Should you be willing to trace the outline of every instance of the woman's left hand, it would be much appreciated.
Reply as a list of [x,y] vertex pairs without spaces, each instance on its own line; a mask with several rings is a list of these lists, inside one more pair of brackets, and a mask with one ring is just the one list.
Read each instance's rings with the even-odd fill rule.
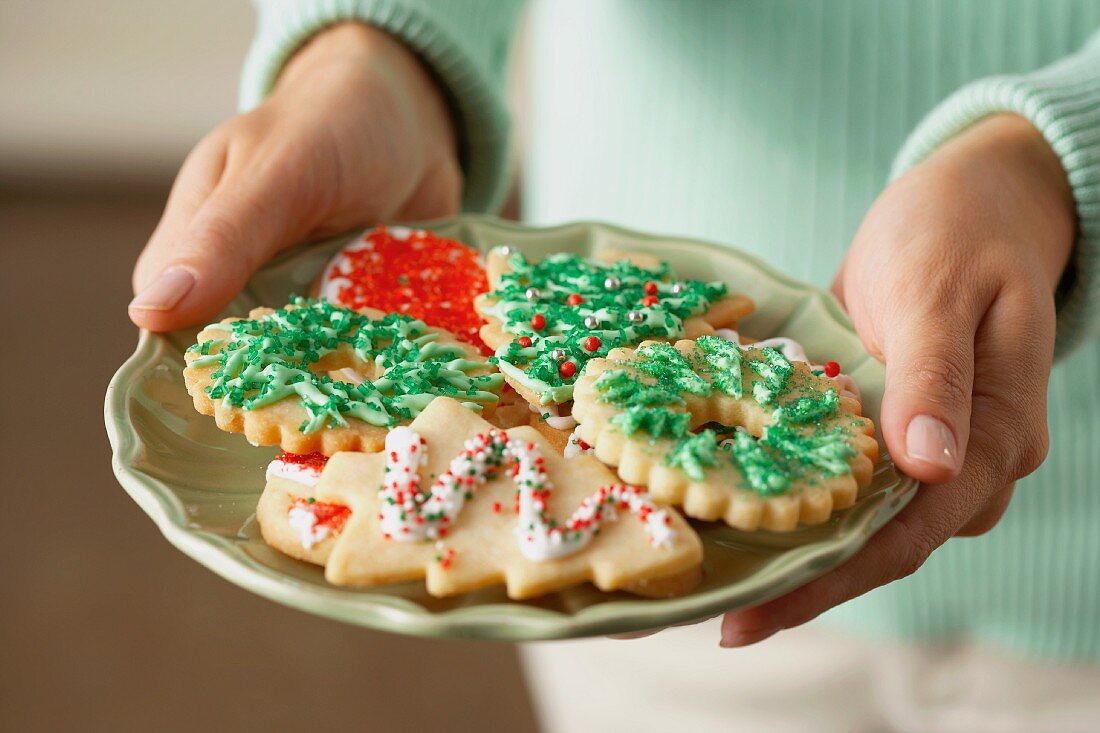
[[1035,470],[1047,453],[1046,391],[1052,360],[1055,330],[1054,291],[1065,267],[1075,239],[1076,210],[1061,163],[1040,133],[1024,118],[1000,114],[973,125],[888,186],[868,212],[834,281],[834,292],[847,309],[867,350],[887,366],[880,428],[896,465],[923,484],[909,506],[841,567],[780,598],[724,616],[722,646],[744,646],[806,622],[837,605],[916,571],[933,551],[953,536],[982,534],[992,528],[1006,510],[1016,480]]

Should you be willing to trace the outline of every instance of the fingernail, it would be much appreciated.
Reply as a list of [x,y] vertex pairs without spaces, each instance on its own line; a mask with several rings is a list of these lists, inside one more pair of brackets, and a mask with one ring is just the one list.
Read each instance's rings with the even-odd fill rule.
[[721,648],[737,648],[751,645],[762,641],[778,633],[781,629],[778,626],[761,631],[745,632],[736,632],[727,634],[723,634],[720,643]]
[[195,274],[188,268],[181,266],[173,266],[166,269],[137,295],[129,304],[129,308],[142,310],[165,311],[170,310],[176,306],[194,286],[196,282]]
[[906,436],[906,447],[909,458],[923,461],[952,470],[957,469],[957,450],[953,434],[943,422],[929,415],[916,415],[909,423]]

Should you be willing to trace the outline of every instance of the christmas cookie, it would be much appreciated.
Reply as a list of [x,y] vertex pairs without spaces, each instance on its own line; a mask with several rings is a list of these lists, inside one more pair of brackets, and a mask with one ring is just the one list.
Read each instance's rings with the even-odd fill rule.
[[316,294],[334,304],[355,310],[367,308],[409,315],[453,334],[462,341],[475,345],[487,355],[492,353],[480,339],[481,320],[473,308],[474,298],[488,289],[486,275],[478,251],[457,241],[445,238],[427,230],[380,226],[366,232],[340,250],[326,266],[317,284]]
[[872,421],[860,415],[859,401],[840,394],[834,381],[802,362],[790,360],[774,347],[748,348],[714,335],[675,343],[647,342],[636,348],[613,349],[606,358],[591,360],[575,388],[573,414],[579,423],[578,437],[593,447],[599,460],[616,467],[622,480],[647,486],[656,501],[681,506],[689,517],[723,521],[742,530],[790,531],[798,525],[826,522],[832,511],[852,505],[861,487],[869,484],[878,452]]
[[[266,541],[286,553],[325,564],[327,580],[337,585],[365,586],[425,579],[429,594],[448,596],[503,582],[510,598],[523,599],[588,581],[605,590],[687,590],[697,577],[702,554],[700,538],[674,510],[656,507],[643,489],[619,483],[613,472],[591,457],[566,459],[549,449],[542,437],[528,426],[502,431],[450,398],[435,399],[410,425],[392,429],[380,454],[340,453],[330,458],[317,485],[306,487],[268,484],[257,515]],[[346,519],[339,529],[319,539],[291,528],[292,514],[320,504],[324,517],[346,509]],[[316,526],[307,519],[299,523],[308,530]]]
[[267,541],[284,553],[301,560],[323,565],[337,536],[350,516],[350,510],[347,505],[319,502],[312,497],[313,489],[319,481],[328,457],[318,453],[300,455],[284,453],[270,463],[266,472],[267,484],[257,507],[257,517]]
[[495,350],[495,361],[510,384],[535,406],[563,405],[572,398],[574,384],[589,360],[606,356],[615,347],[636,345],[646,339],[674,340],[713,333],[715,328],[732,326],[737,319],[753,311],[749,298],[729,295],[725,283],[674,279],[667,265],[650,257],[629,257],[621,253],[605,252],[600,262],[573,254],[553,254],[533,263],[507,247],[491,251],[487,262],[490,290],[474,302],[487,324],[480,330],[483,341]]
[[498,401],[503,379],[490,365],[447,333],[429,327],[410,316],[368,310],[354,311],[317,300],[298,298],[282,310],[255,309],[245,318],[232,318],[207,326],[186,353],[185,383],[199,413],[214,416],[221,430],[243,433],[254,445],[280,445],[285,451],[301,454],[317,451],[330,455],[341,450],[379,450],[390,427],[413,420],[436,395],[452,396],[473,411],[490,408]]

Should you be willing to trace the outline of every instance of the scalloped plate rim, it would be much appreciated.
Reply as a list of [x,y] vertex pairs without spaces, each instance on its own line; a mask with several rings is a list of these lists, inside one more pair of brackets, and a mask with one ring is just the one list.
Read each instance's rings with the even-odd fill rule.
[[[573,614],[518,604],[496,603],[455,608],[438,612],[430,611],[407,599],[366,591],[347,592],[339,588],[308,585],[260,563],[227,551],[228,539],[187,525],[183,503],[163,481],[135,469],[132,464],[142,440],[128,420],[128,395],[137,375],[169,344],[166,337],[142,329],[134,353],[121,365],[108,384],[104,404],[105,425],[112,448],[112,467],[120,484],[174,547],[223,578],[258,595],[302,611],[374,629],[417,636],[516,641],[563,639],[619,633],[700,620],[739,605],[757,604],[786,593],[823,573],[806,568],[836,567],[854,554],[877,530],[899,512],[913,496],[917,482],[898,471],[899,481],[861,521],[844,534],[798,547],[778,557],[738,583],[687,594],[678,598],[618,600],[592,605]],[[599,228],[636,240],[686,243],[740,260],[770,279],[822,302],[835,326],[854,333],[850,320],[830,293],[792,278],[754,256],[704,240],[687,237],[644,233],[600,221],[578,221],[546,227],[527,226],[486,215],[463,215],[407,225],[429,228],[466,224],[519,233],[552,233]],[[767,583],[765,593],[752,580],[774,564],[792,565],[779,581]],[[267,266],[273,266],[302,254],[298,248],[280,254]],[[346,232],[323,242],[345,240],[353,232]]]

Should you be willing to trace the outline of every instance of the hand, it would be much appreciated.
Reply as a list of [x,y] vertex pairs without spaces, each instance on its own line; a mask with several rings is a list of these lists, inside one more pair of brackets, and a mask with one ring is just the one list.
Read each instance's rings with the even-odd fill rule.
[[1047,452],[1046,391],[1053,353],[1055,313],[1053,295],[1075,239],[1076,213],[1071,191],[1058,158],[1036,129],[1022,118],[1006,115],[987,118],[948,143],[890,185],[875,202],[861,226],[835,280],[834,291],[849,312],[866,349],[887,366],[880,428],[896,465],[923,484],[907,508],[843,566],[780,598],[724,616],[722,631],[723,646],[744,646],[810,620],[832,607],[917,570],[932,551],[954,536],[982,534],[992,528],[1006,510],[1015,482],[1039,466]]
[[411,51],[382,31],[361,24],[343,24],[318,35],[289,61],[271,95],[256,109],[228,120],[203,139],[187,158],[174,184],[164,214],[135,267],[133,282],[136,295],[128,310],[135,325],[157,331],[177,329],[213,318],[238,293],[255,270],[278,251],[305,240],[321,238],[374,220],[430,218],[457,213],[462,182],[451,121],[441,93]]

